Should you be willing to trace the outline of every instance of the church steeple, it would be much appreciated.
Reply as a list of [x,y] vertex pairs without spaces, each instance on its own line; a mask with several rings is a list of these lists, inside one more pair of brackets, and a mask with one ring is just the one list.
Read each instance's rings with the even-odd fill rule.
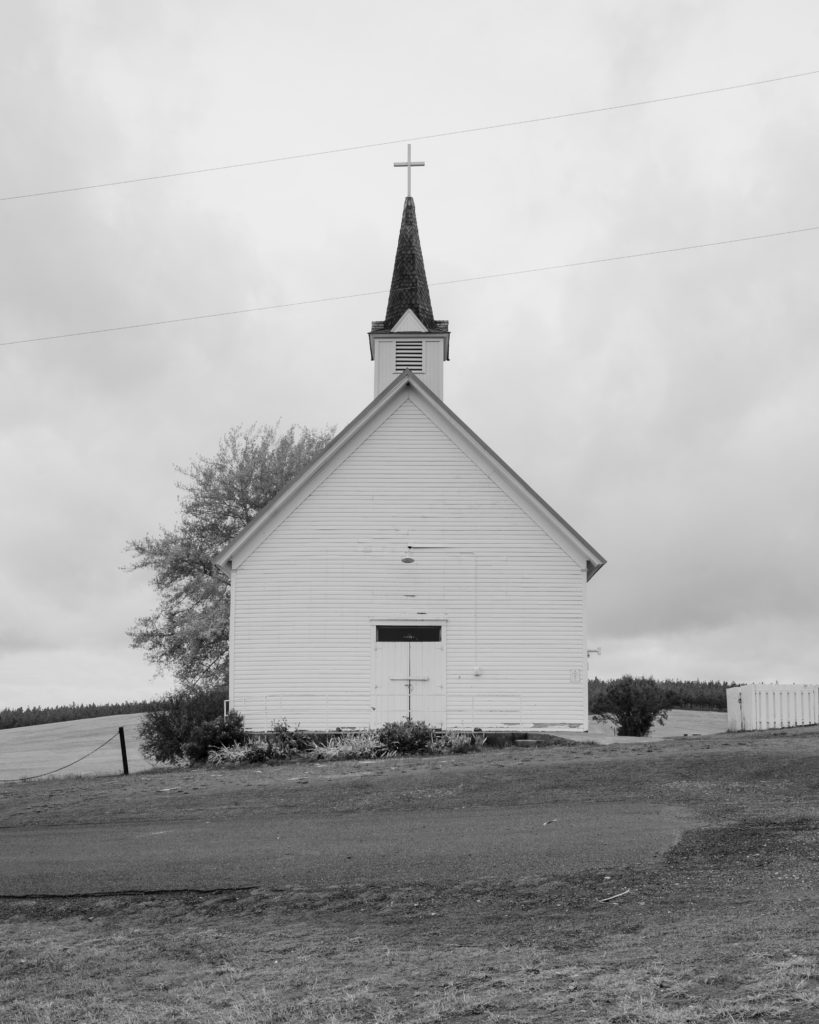
[[[443,362],[449,359],[449,326],[447,321],[439,321],[434,318],[430,299],[413,199],[407,194],[404,205],[385,320],[373,323],[369,337],[371,356],[375,363],[375,395],[387,387],[397,375],[407,370],[413,371],[438,397],[443,398]],[[395,165],[412,167],[410,152],[406,164]]]
[[414,203],[410,195],[405,200],[384,326],[384,330],[391,330],[407,310],[411,309],[428,330],[434,329],[434,319],[424,265]]

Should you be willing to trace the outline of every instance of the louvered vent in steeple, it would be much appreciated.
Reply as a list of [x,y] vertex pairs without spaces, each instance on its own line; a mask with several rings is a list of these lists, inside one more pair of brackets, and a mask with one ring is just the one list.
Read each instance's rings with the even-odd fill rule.
[[409,370],[417,374],[423,372],[423,338],[412,338],[402,339],[395,340],[395,369],[398,373]]

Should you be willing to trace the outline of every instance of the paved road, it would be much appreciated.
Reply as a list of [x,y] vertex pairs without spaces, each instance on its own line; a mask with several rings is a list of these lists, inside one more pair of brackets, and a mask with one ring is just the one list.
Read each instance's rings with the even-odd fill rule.
[[[238,775],[224,791],[213,792],[214,779],[173,774],[173,786],[149,778],[143,801],[134,806],[142,791],[133,781],[109,779],[109,802],[86,808],[84,790],[20,789],[20,799],[41,793],[38,812],[20,816],[16,789],[7,790],[5,827],[0,826],[0,895],[62,894],[258,886],[274,888],[352,884],[455,883],[471,878],[514,880],[592,869],[610,872],[624,865],[646,863],[673,844],[684,829],[696,824],[684,808],[629,801],[600,803],[554,802],[543,775],[522,775],[519,785],[529,798],[520,800],[511,781],[518,770],[512,756],[485,754],[477,761],[423,762],[394,765],[298,769],[297,776],[252,774]],[[459,777],[469,765],[486,775],[486,786],[496,786],[492,779],[510,772],[509,807],[503,796],[489,801],[483,783],[459,804]],[[406,779],[413,810],[403,813],[400,792],[391,801],[365,811],[356,800],[370,798],[394,776]],[[347,792],[346,804],[328,790],[320,801],[296,801],[297,783],[326,776],[325,786]],[[446,784],[425,794],[426,806],[418,808],[417,787],[436,774]],[[255,778],[272,780],[272,789],[246,793],[242,789]],[[673,726],[691,731],[702,722],[685,718]],[[721,724],[714,715],[705,724],[715,730]],[[15,732],[32,734],[43,726]],[[375,789],[348,789],[361,784]]]
[[626,803],[576,807],[564,804],[529,807],[396,811],[259,815],[212,820],[101,823],[83,825],[7,827],[0,830],[0,895],[65,894],[258,886],[273,888],[351,884],[459,883],[467,879],[517,880],[594,869],[613,871],[625,865],[646,863],[673,844],[692,819],[683,808]]

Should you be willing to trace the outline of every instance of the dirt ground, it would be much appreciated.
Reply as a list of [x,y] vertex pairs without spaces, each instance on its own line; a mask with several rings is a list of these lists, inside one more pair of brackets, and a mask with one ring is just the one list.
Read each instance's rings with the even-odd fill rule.
[[39,829],[54,834],[78,822],[224,819],[238,823],[247,815],[298,810],[303,815],[402,814],[410,825],[433,807],[442,818],[464,808],[481,809],[490,829],[496,811],[546,805],[573,808],[607,803],[682,807],[691,821],[655,855],[608,869],[605,859],[546,873],[536,861],[516,874],[493,869],[439,881],[434,870],[411,881],[376,870],[366,882],[190,891],[113,893],[102,897],[0,900],[0,993],[8,1022],[161,1022],[393,1024],[473,1021],[608,1024],[815,1024],[819,1019],[819,728],[765,734],[719,735],[636,745],[567,745],[405,761],[216,771],[167,771],[122,778],[58,780],[0,786],[0,824],[7,830]]

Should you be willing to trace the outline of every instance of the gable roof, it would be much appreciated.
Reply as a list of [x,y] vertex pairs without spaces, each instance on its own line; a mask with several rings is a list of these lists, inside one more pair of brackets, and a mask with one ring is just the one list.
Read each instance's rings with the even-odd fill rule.
[[490,477],[514,500],[542,522],[549,525],[585,558],[587,579],[591,578],[605,563],[605,559],[488,446],[440,399],[410,371],[404,371],[391,385],[378,394],[368,406],[339,433],[327,447],[300,476],[285,488],[244,527],[231,542],[216,555],[214,562],[224,568],[245,551],[254,548],[266,534],[265,527],[294,508],[332,471],[334,464],[344,458],[366,432],[403,400],[408,389],[448,433],[461,440],[477,457]]
[[412,310],[427,330],[435,331],[448,330],[448,322],[434,319],[424,265],[413,197],[409,196],[405,199],[385,320],[372,323],[373,332],[389,332],[408,309]]

